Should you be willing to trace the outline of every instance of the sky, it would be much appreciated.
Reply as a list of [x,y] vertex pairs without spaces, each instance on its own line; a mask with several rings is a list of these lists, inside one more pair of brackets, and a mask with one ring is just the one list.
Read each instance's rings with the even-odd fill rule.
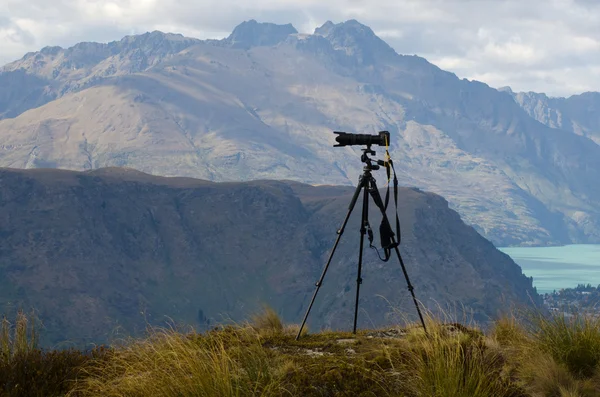
[[47,45],[70,46],[82,41],[107,42],[120,39],[124,36],[158,30],[202,39],[227,37],[238,23],[251,19],[281,24],[292,23],[301,33],[313,33],[315,28],[328,20],[337,23],[353,19],[369,26],[400,54],[420,55],[445,70],[453,72],[461,78],[481,81],[495,88],[509,86],[515,91],[543,92],[551,96],[567,96],[588,91],[600,91],[600,0],[326,0],[113,0],[0,0],[0,65],[21,58],[26,52],[36,51]]

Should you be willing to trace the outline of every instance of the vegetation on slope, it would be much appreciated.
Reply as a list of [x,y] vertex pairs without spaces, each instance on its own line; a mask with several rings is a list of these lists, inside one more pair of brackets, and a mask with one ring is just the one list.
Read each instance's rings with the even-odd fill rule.
[[519,322],[513,316],[498,320],[487,334],[475,329],[428,319],[429,336],[418,326],[401,329],[361,331],[356,335],[340,332],[306,333],[296,342],[297,326],[283,324],[273,311],[267,310],[249,323],[218,328],[204,334],[178,332],[174,330],[152,330],[146,339],[132,339],[107,348],[99,348],[89,352],[75,351],[41,351],[35,347],[35,337],[27,323],[27,317],[20,313],[14,326],[5,319],[0,335],[0,395],[5,396],[416,396],[516,396],[594,396],[600,393],[600,320],[589,317],[546,317],[534,314]]

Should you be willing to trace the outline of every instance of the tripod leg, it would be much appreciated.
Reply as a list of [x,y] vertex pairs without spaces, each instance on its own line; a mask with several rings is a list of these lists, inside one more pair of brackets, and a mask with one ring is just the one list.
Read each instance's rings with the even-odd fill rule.
[[[399,250],[398,245],[395,245],[395,250],[398,258],[407,283],[407,287],[411,294],[419,317],[423,327],[426,335],[427,333],[427,329],[417,300],[414,292],[414,288],[411,283],[405,266]],[[395,238],[392,236],[392,244],[396,244]]]
[[319,280],[316,284],[316,288],[314,292],[310,303],[303,320],[300,328],[296,337],[296,340],[298,340],[304,327],[317,295],[333,257],[352,212],[362,189],[365,188],[365,196],[368,182],[366,178],[361,177],[352,199],[349,205],[348,211],[341,227],[337,232],[338,235],[323,271]]
[[[414,288],[410,281],[406,267],[404,263],[394,236],[392,234],[391,240],[398,258],[404,275],[406,280],[408,289],[412,296],[416,309],[424,330],[427,335],[427,329],[417,300],[414,292]],[[372,196],[375,203],[380,210],[382,214],[384,220],[389,226],[389,220],[385,211],[385,208],[377,187],[376,182],[374,178],[370,178],[369,185],[370,186],[369,191]]]
[[362,271],[362,263],[363,253],[364,239],[366,232],[366,227],[368,220],[368,204],[369,200],[368,189],[369,188],[365,187],[363,202],[362,216],[360,234],[359,258],[358,261],[357,284],[355,307],[354,319],[353,328],[353,333],[356,334],[357,323],[357,319],[359,300],[360,286],[362,283],[361,273]]

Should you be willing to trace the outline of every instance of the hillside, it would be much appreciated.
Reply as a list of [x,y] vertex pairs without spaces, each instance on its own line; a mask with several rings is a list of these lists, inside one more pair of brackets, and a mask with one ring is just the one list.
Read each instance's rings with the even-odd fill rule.
[[401,185],[418,187],[444,196],[465,221],[498,246],[521,244],[594,243],[600,239],[600,147],[586,135],[550,128],[531,117],[513,98],[482,83],[461,79],[416,56],[399,55],[365,26],[354,20],[338,24],[326,23],[311,34],[299,34],[293,26],[244,22],[226,39],[202,41],[156,32],[107,44],[84,43],[69,49],[48,48],[5,66],[0,74],[0,115],[0,166],[15,168],[51,167],[76,170],[123,166],[162,176],[184,176],[219,181],[243,181],[261,179],[286,179],[315,184],[355,184],[361,168],[358,148],[333,148],[334,130],[369,133],[384,129],[392,133],[391,152],[397,163]]
[[[260,181],[237,183],[219,183],[187,178],[163,178],[125,169],[106,169],[82,172],[46,169],[24,170],[0,169],[0,305],[11,312],[16,306],[35,307],[44,323],[44,344],[68,340],[78,344],[102,341],[128,333],[139,334],[147,324],[164,324],[168,318],[204,329],[229,319],[242,320],[266,303],[275,308],[287,322],[300,322],[344,216],[353,191],[351,187],[313,186],[292,182]],[[539,299],[529,278],[523,275],[519,266],[463,222],[441,196],[403,187],[399,192],[403,256],[418,297],[429,309],[446,308],[461,316],[463,304],[482,325],[513,304],[521,305]],[[310,330],[328,327],[347,329],[351,328],[358,252],[360,210],[354,212],[309,319]],[[398,261],[380,262],[374,251],[366,248],[359,327],[397,323],[403,314],[414,320],[415,313]],[[373,209],[371,219],[377,242],[379,219]]]

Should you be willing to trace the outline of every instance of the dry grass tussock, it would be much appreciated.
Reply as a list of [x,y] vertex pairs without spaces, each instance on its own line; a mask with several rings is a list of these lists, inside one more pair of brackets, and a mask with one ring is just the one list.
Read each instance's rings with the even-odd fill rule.
[[583,397],[600,395],[600,350],[598,345],[600,341],[600,319],[588,316],[565,316],[561,315],[549,317],[537,312],[526,312],[519,321],[514,317],[507,317],[497,320],[490,336],[500,347],[506,359],[505,369],[530,396],[566,397],[577,396]]
[[[144,339],[126,340],[103,353],[60,361],[62,367],[72,365],[60,382],[61,387],[50,388],[49,382],[33,394],[8,392],[10,385],[1,384],[0,395],[91,396],[394,396],[509,397],[530,396],[583,397],[600,395],[600,322],[590,317],[545,317],[538,313],[530,313],[525,317],[507,316],[496,321],[492,329],[485,334],[476,328],[444,323],[431,316],[427,317],[428,335],[417,325],[397,329],[395,336],[387,337],[381,332],[361,331],[356,335],[344,332],[305,333],[299,341],[294,340],[298,327],[285,325],[273,310],[266,309],[247,323],[223,327],[203,334],[177,332],[170,329],[155,329]],[[23,325],[2,328],[2,355],[5,368],[13,368],[19,357],[32,359],[36,350],[30,338],[17,335]],[[47,356],[44,368],[50,368],[46,362],[58,359]],[[24,352],[7,356],[7,350]],[[18,348],[15,343],[26,344]]]
[[21,310],[17,312],[14,324],[12,324],[6,316],[3,315],[0,326],[0,362],[7,363],[16,357],[25,355],[34,350],[37,346],[38,339],[37,330],[35,326],[35,315],[32,313],[29,317]]

